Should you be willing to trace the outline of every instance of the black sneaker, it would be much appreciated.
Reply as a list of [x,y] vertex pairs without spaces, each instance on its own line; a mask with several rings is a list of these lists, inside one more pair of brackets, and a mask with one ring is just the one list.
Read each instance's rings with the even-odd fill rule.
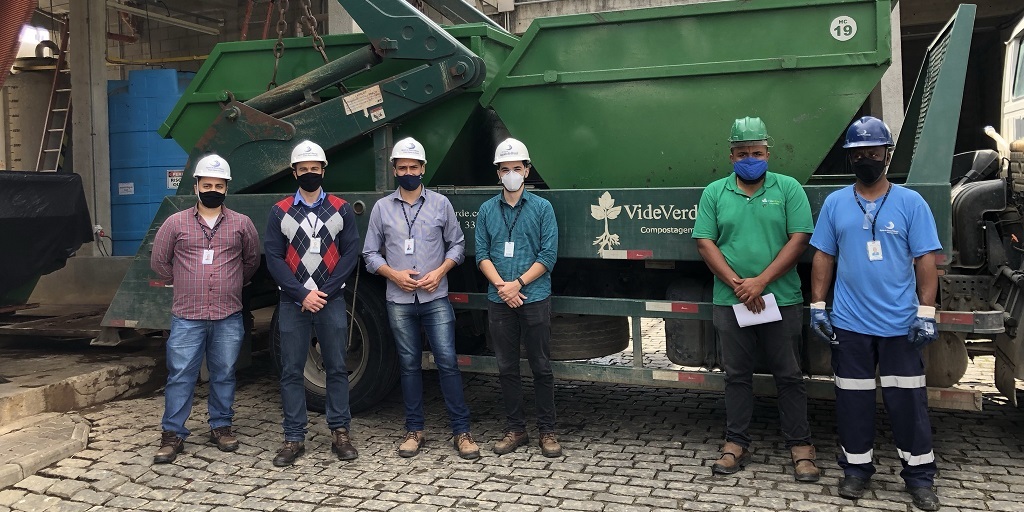
[[939,498],[930,487],[908,487],[907,490],[912,498],[914,506],[921,510],[928,511],[935,511],[939,510],[940,506]]
[[838,491],[839,496],[844,498],[856,500],[857,499],[862,498],[870,480],[853,476],[845,476],[839,484]]

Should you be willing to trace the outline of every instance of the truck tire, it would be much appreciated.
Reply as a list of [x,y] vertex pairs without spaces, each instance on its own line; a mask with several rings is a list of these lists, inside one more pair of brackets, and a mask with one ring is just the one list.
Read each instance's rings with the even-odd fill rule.
[[[683,366],[713,368],[719,364],[721,357],[713,322],[708,320],[665,319],[666,355],[672,363]],[[689,302],[711,302],[713,293],[712,289],[713,281],[703,278],[688,277],[675,280],[670,284],[666,292],[666,300]]]
[[[399,377],[396,350],[387,319],[383,292],[374,283],[364,282],[359,288],[353,312],[351,285],[346,287],[346,298],[352,331],[350,345],[346,353],[346,366],[349,372],[349,398],[351,411],[355,413],[368,409],[382,400],[394,389]],[[314,333],[304,372],[307,409],[321,413],[325,411],[326,397],[326,375],[323,369],[316,338]],[[275,367],[280,372],[280,335],[278,327],[278,314],[275,309],[271,325],[271,350]]]
[[629,322],[626,317],[614,316],[563,314],[552,314],[551,325],[551,360],[583,360],[602,357],[620,352],[629,346]]
[[922,352],[925,365],[926,382],[927,386],[943,388],[952,386],[959,382],[966,372],[969,362],[969,358],[965,341],[966,337],[964,333],[948,332],[940,332],[937,340],[926,347]]

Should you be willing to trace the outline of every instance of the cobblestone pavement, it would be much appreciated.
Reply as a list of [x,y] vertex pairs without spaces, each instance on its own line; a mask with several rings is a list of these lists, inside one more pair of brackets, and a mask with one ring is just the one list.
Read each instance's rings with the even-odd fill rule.
[[[809,411],[824,477],[818,484],[795,484],[779,430],[774,398],[758,398],[752,426],[754,461],[747,469],[732,477],[711,477],[710,464],[716,458],[725,421],[722,394],[559,381],[555,392],[559,410],[559,436],[567,456],[559,459],[543,458],[534,442],[514,453],[499,457],[490,452],[490,444],[501,434],[502,420],[497,378],[484,375],[464,375],[466,394],[473,412],[473,431],[485,450],[479,461],[464,461],[454,454],[434,371],[425,373],[428,445],[414,459],[401,459],[396,452],[404,422],[399,391],[353,420],[352,434],[360,459],[344,464],[330,454],[330,440],[322,415],[312,414],[306,454],[292,468],[274,468],[270,462],[281,439],[279,394],[266,356],[257,354],[253,366],[240,374],[234,426],[242,438],[240,450],[224,454],[206,442],[205,391],[202,387],[189,426],[194,432],[175,464],[151,466],[163,404],[161,395],[112,403],[80,412],[92,425],[89,448],[52,466],[0,493],[0,512],[45,510],[262,511],[361,510],[397,511],[486,510],[511,511],[564,510],[606,511],[687,510],[780,511],[913,510],[898,476],[899,465],[883,410],[879,408],[876,452],[879,470],[866,497],[855,503],[836,497],[835,489],[840,472],[835,462],[835,425],[832,402],[811,400]],[[946,510],[1024,511],[1024,414],[987,392],[984,412],[932,411],[940,473],[936,486]],[[978,358],[975,369],[991,365],[990,359]]]

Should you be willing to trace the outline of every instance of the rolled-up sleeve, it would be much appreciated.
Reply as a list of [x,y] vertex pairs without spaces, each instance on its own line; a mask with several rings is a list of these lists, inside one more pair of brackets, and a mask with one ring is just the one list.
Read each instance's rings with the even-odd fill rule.
[[558,237],[558,229],[554,213],[553,208],[549,202],[545,202],[541,220],[541,241],[540,250],[537,256],[537,262],[545,266],[549,271],[553,269],[557,259]]

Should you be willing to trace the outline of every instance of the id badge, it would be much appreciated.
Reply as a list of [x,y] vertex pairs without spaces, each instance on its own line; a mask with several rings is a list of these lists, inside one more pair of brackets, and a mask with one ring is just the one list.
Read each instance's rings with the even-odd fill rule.
[[319,237],[310,237],[309,251],[319,254],[321,251],[321,241]]
[[203,250],[202,260],[202,264],[207,265],[213,263],[214,254],[214,250],[210,249],[205,249],[207,250]]
[[867,242],[867,250],[869,261],[879,261],[883,260],[882,248],[880,241],[876,240],[871,241]]
[[514,257],[514,242],[505,242],[504,247],[504,257],[509,258]]
[[410,255],[414,254],[414,239],[410,238],[405,240],[404,247],[404,255]]

